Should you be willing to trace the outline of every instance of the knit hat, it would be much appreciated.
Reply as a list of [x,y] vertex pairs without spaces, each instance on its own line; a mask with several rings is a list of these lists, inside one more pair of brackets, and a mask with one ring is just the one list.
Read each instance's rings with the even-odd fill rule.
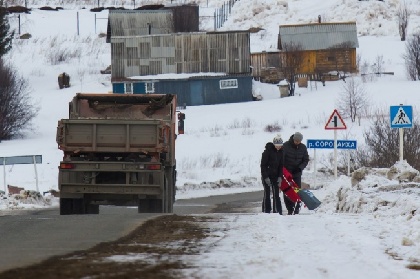
[[273,143],[275,146],[281,146],[283,145],[283,141],[280,134],[278,134],[275,138],[274,136]]
[[303,135],[299,132],[295,132],[295,134],[293,136],[293,140],[300,142],[303,140]]

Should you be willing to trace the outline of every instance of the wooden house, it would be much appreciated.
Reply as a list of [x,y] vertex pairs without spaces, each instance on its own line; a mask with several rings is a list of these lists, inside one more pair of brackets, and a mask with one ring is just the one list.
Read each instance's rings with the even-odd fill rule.
[[357,72],[356,59],[356,49],[359,45],[357,35],[357,28],[355,22],[344,22],[342,23],[317,23],[293,25],[282,25],[279,27],[278,48],[283,51],[290,45],[298,46],[303,56],[303,62],[298,72],[310,74],[317,73],[326,73],[332,71]]
[[266,83],[277,83],[281,80],[285,78],[282,71],[282,68],[284,64],[284,53],[281,51],[264,51],[262,52],[251,53],[252,76],[256,80]]
[[283,77],[283,69],[287,67],[286,58],[287,50],[288,46],[294,46],[302,57],[302,62],[299,68],[296,72],[299,75],[317,76],[335,71],[346,72],[357,72],[356,59],[356,49],[358,45],[356,22],[347,22],[343,23],[316,23],[296,25],[281,25],[279,30],[278,45],[278,51],[265,51],[251,54],[252,74],[254,78],[263,82],[276,82]]

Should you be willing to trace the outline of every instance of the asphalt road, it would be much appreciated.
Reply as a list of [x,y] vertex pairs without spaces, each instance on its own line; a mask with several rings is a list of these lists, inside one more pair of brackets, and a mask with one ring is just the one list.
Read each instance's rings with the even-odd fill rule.
[[[99,215],[59,215],[59,208],[31,211],[0,212],[0,272],[10,269],[34,264],[53,256],[66,254],[75,251],[88,249],[99,243],[116,240],[127,234],[147,220],[160,214],[137,214],[137,207],[123,207],[101,206]],[[262,192],[247,193],[182,200],[177,200],[174,207],[174,213],[179,215],[192,214],[204,214],[212,212],[218,205],[241,205],[261,200]]]

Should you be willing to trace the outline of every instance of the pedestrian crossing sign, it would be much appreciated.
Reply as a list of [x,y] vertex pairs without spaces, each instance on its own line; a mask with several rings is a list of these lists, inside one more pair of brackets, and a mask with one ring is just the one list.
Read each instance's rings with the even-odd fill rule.
[[390,106],[390,118],[391,128],[412,128],[413,124],[412,125],[413,120],[412,116],[413,116],[412,110],[412,106],[405,106],[399,105],[401,106]]

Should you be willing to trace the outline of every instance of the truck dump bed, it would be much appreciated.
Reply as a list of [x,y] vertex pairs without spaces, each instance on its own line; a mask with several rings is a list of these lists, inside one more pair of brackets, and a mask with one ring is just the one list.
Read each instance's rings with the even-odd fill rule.
[[88,118],[93,119],[128,119],[133,120],[152,119],[171,120],[173,115],[176,108],[170,105],[173,101],[176,95],[140,94],[136,95],[106,94],[86,94],[78,93],[69,104],[69,119],[84,119]]

